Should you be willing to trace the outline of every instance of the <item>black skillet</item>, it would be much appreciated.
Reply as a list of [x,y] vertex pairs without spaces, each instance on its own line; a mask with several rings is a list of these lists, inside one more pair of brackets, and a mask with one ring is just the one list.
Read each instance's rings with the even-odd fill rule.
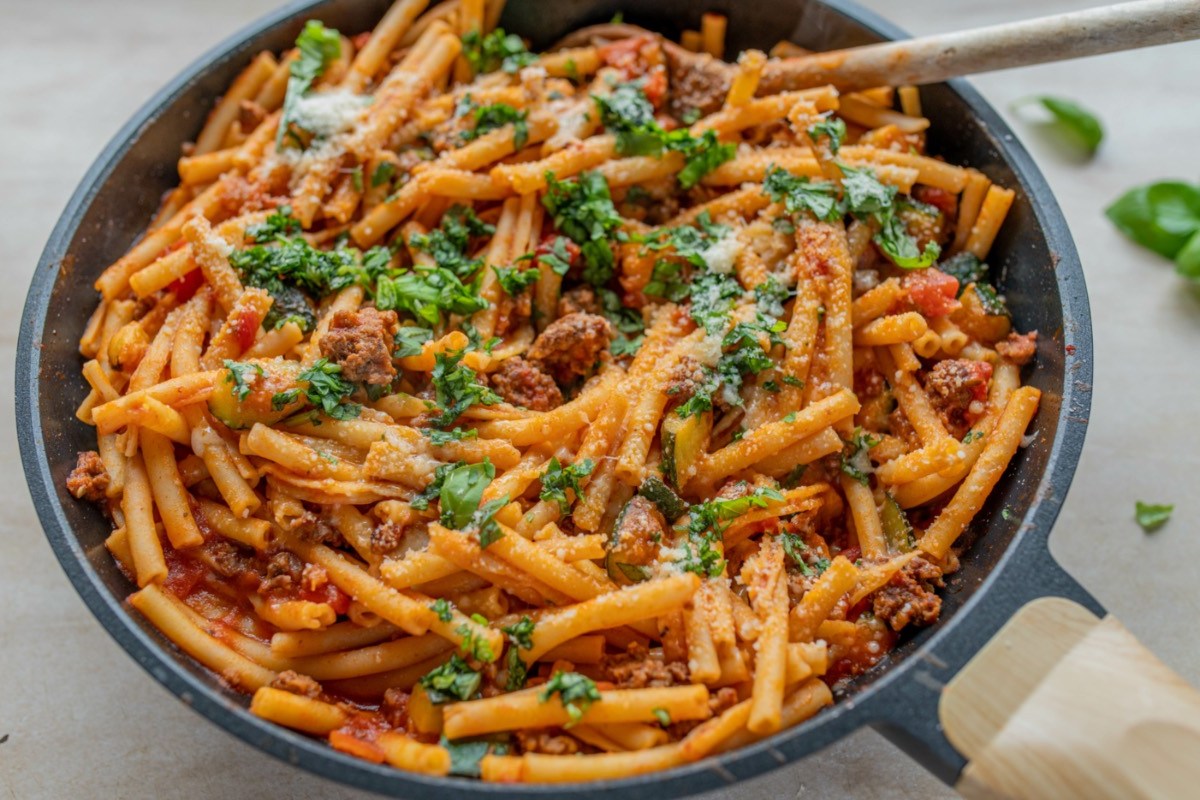
[[[1041,596],[1066,596],[1101,614],[1101,606],[1052,560],[1046,542],[1078,462],[1089,411],[1092,368],[1090,312],[1081,266],[1061,210],[1037,168],[1000,117],[963,80],[921,88],[922,107],[932,122],[928,147],[949,161],[979,168],[998,184],[1016,189],[1018,195],[990,258],[1020,329],[1040,331],[1038,354],[1025,379],[1044,393],[1032,445],[1020,452],[971,528],[972,543],[946,590],[941,623],[904,640],[892,655],[843,691],[837,704],[807,722],[755,745],[670,771],[617,781],[573,786],[507,786],[415,775],[346,756],[321,743],[249,715],[246,697],[227,688],[121,603],[131,589],[102,544],[110,526],[93,507],[70,498],[63,486],[77,451],[94,448],[94,431],[76,420],[73,412],[86,393],[76,342],[98,299],[91,285],[103,267],[122,255],[144,228],[164,191],[173,187],[180,142],[194,139],[213,100],[256,52],[290,47],[305,19],[314,16],[349,34],[370,29],[388,4],[387,0],[328,0],[295,3],[249,26],[202,57],[149,101],[108,145],[86,175],[55,228],[38,265],[25,306],[16,362],[16,406],[19,440],[27,481],[48,540],[78,593],[111,635],[159,682],[207,718],[262,751],[335,780],[400,798],[549,796],[667,799],[730,786],[811,754],[862,726],[873,726],[947,783],[954,784],[966,761],[945,739],[936,715],[940,689],[1026,602]],[[768,2],[669,0],[509,0],[501,25],[543,48],[579,26],[607,21],[620,9],[627,20],[675,37],[683,27],[697,28],[701,11],[723,11],[730,17],[728,51],[767,47],[784,38],[812,49],[825,50],[905,37],[903,31],[845,0],[775,0]]]

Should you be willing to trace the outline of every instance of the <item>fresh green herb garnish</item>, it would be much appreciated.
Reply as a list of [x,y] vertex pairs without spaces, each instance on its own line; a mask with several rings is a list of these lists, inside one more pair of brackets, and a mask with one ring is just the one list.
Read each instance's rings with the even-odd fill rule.
[[455,421],[465,411],[476,404],[493,405],[501,403],[503,399],[489,388],[477,382],[475,371],[460,363],[464,354],[461,350],[445,353],[438,353],[435,357],[435,365],[431,375],[437,404],[443,412],[432,420],[435,426],[445,428]]
[[522,270],[516,267],[509,267],[493,266],[499,283],[504,292],[510,296],[514,297],[520,294],[527,288],[537,281],[540,273],[537,269]]
[[457,427],[453,429],[446,431],[436,429],[426,428],[421,429],[422,433],[430,440],[431,445],[436,446],[442,446],[455,442],[477,438],[479,432],[474,429],[464,429]]
[[613,276],[614,256],[608,237],[623,223],[613,204],[608,186],[603,176],[596,172],[582,172],[574,179],[559,181],[549,171],[546,175],[547,191],[542,200],[544,207],[553,216],[555,227],[580,246],[585,265],[582,277],[590,283],[600,287]]
[[1163,526],[1170,518],[1174,509],[1174,504],[1148,504],[1137,500],[1135,507],[1135,518],[1138,524],[1147,533],[1154,532]]
[[720,498],[691,506],[687,525],[677,525],[676,529],[685,530],[687,535],[680,543],[685,555],[675,562],[681,570],[694,572],[702,576],[715,577],[724,570],[725,560],[711,546],[720,539],[733,520],[741,516],[751,509],[767,507],[770,500],[782,500],[783,496],[778,490],[770,487],[759,487],[747,495],[736,498]]
[[439,705],[456,700],[463,701],[471,699],[478,692],[482,682],[481,674],[472,668],[462,657],[455,653],[446,663],[432,670],[417,681],[425,689],[432,704]]
[[475,464],[464,464],[454,467],[442,476],[439,492],[440,506],[440,522],[449,528],[464,529],[469,525],[479,508],[483,493],[495,475],[495,468],[488,460]]
[[319,20],[309,20],[295,42],[299,55],[289,65],[289,77],[276,140],[276,147],[280,150],[291,127],[297,104],[331,63],[341,56],[341,40],[338,30],[325,27]]
[[[341,377],[342,368],[339,364],[331,363],[325,358],[321,358],[298,375],[298,381],[308,384],[304,394],[309,403],[331,418],[338,420],[346,420],[358,417],[361,410],[361,405],[344,401],[354,390],[354,385]],[[296,398],[293,394],[288,401],[281,405],[285,406]],[[273,399],[273,405],[279,397],[278,393]]]
[[[238,362],[227,359],[223,362],[227,372],[224,382],[233,384],[232,392],[239,402],[244,401],[252,391],[251,386],[258,378],[265,375],[263,368],[258,364],[246,362]],[[246,379],[249,372],[249,380]]]
[[491,72],[501,69],[506,73],[513,74],[536,61],[538,57],[527,50],[523,40],[515,34],[508,34],[500,27],[482,37],[478,31],[471,31],[462,36],[463,53],[475,74]]
[[869,485],[869,476],[872,470],[869,454],[869,450],[878,444],[880,440],[859,428],[855,428],[851,439],[847,444],[847,451],[842,454],[840,465],[841,471],[861,484],[865,486]]
[[715,131],[707,130],[700,137],[692,136],[687,127],[667,132],[655,121],[653,108],[638,83],[625,83],[618,86],[608,96],[592,95],[607,130],[616,134],[617,151],[626,156],[661,156],[665,151],[678,152],[684,156],[685,165],[677,176],[680,186],[689,190],[706,175],[733,157],[736,150],[735,144],[718,142]]
[[[455,629],[455,633],[463,638],[459,651],[478,661],[487,662],[494,660],[495,655],[489,642],[476,634],[471,627],[464,623]],[[486,618],[481,623],[475,619],[473,614],[473,620],[479,624],[487,624]]]
[[384,161],[378,164],[372,174],[370,182],[372,189],[389,183],[396,172],[396,167],[392,162]]
[[516,108],[509,104],[503,103],[496,103],[476,108],[474,112],[475,121],[473,129],[463,132],[464,141],[471,141],[486,133],[510,124],[513,126],[513,143],[515,149],[520,150],[528,140],[529,135],[527,117],[527,112]]
[[830,151],[833,155],[837,154],[847,134],[847,130],[844,120],[831,114],[808,128],[807,132],[810,138],[816,141],[823,137],[828,137]]
[[557,671],[545,685],[539,695],[539,700],[544,703],[557,693],[564,709],[568,712],[569,721],[564,727],[568,728],[579,722],[592,703],[601,699],[601,695],[594,681],[587,677],[578,673]]
[[439,268],[445,269],[462,279],[468,278],[482,266],[482,258],[470,259],[465,256],[472,238],[490,236],[496,232],[494,226],[481,221],[472,210],[460,205],[455,205],[446,212],[439,227],[427,234],[411,236],[410,245],[430,254]]
[[432,340],[433,333],[426,328],[408,326],[399,328],[393,338],[394,344],[393,357],[400,358],[419,355],[424,351],[423,344]]
[[1200,186],[1178,181],[1167,181],[1150,184],[1130,190],[1106,209],[1105,213],[1118,229],[1134,241],[1175,262],[1177,273],[1195,281],[1200,281]]
[[506,755],[510,750],[505,740],[496,741],[492,738],[461,740],[450,741],[443,736],[438,743],[450,753],[451,763],[449,774],[462,777],[481,778],[481,759],[487,755]]
[[672,721],[669,713],[667,709],[660,707],[656,707],[651,710],[656,719],[662,727],[667,727],[671,725]]
[[567,466],[563,467],[556,457],[552,457],[540,479],[542,487],[539,496],[541,500],[558,503],[561,513],[565,515],[570,511],[570,504],[566,492],[570,489],[578,500],[584,496],[579,484],[580,480],[590,475],[594,467],[594,461],[586,458]]
[[444,598],[439,598],[430,604],[430,609],[434,611],[440,621],[449,623],[452,619],[452,607],[448,600]]
[[710,334],[721,333],[729,320],[735,301],[743,292],[741,286],[733,276],[720,273],[707,273],[694,279],[691,286],[691,306],[690,313],[693,319]]
[[1042,95],[1028,98],[1018,102],[1017,106],[1036,103],[1040,105],[1053,116],[1053,128],[1062,133],[1077,146],[1082,148],[1090,155],[1095,153],[1104,136],[1103,127],[1097,117],[1074,101],[1058,97]]

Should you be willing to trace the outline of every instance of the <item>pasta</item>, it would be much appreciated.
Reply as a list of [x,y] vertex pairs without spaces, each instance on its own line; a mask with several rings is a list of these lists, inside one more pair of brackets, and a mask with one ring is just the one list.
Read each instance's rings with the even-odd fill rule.
[[[503,2],[398,0],[372,32],[351,39],[310,20],[292,51],[255,55],[208,117],[149,233],[95,281],[101,300],[79,344],[89,393],[76,414],[98,434],[67,480],[72,495],[97,503],[114,523],[106,545],[133,583],[130,605],[193,658],[249,694],[249,712],[369,761],[430,775],[471,774],[487,781],[576,782],[664,770],[756,741],[818,714],[845,682],[877,665],[908,629],[937,621],[941,580],[955,568],[962,537],[1026,439],[1041,396],[1019,376],[1036,351],[1036,333],[1018,333],[985,264],[1016,193],[926,152],[920,93],[911,86],[841,95],[832,87],[770,93],[761,80],[770,58],[800,52],[794,45],[727,53],[725,16],[706,12],[678,46],[648,32],[539,55],[496,26]],[[676,85],[666,65],[719,78]]]

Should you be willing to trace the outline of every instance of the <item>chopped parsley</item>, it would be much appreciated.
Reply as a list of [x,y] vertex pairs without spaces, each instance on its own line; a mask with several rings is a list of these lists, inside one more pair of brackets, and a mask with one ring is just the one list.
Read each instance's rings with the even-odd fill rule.
[[431,341],[433,335],[431,331],[425,328],[409,326],[399,328],[393,338],[394,348],[393,356],[397,358],[421,355],[424,351],[424,343]]
[[[490,644],[487,640],[477,635],[470,626],[465,623],[455,628],[455,633],[463,638],[460,647],[460,651],[478,661],[487,662],[494,660],[495,656]],[[472,619],[479,624],[487,624],[486,618],[481,622],[473,615]]]
[[303,96],[307,94],[313,84],[325,71],[329,64],[341,56],[341,43],[340,34],[336,29],[327,28],[318,20],[309,20],[295,42],[299,55],[289,65],[289,77],[276,139],[276,149],[281,149],[285,138],[291,130],[297,105]]
[[287,205],[283,205],[274,210],[263,222],[248,226],[245,234],[247,238],[256,243],[264,243],[286,238],[301,232],[300,222],[291,215],[291,208]]
[[396,171],[396,167],[392,162],[386,161],[382,161],[376,167],[372,173],[370,181],[371,188],[376,188],[390,183]]
[[[263,368],[258,364],[246,362],[238,362],[226,359],[223,363],[227,371],[224,382],[233,384],[232,393],[240,403],[250,395],[252,385],[258,378],[265,375]],[[246,379],[249,373],[249,380]]]
[[420,430],[430,441],[431,445],[436,446],[443,446],[448,444],[454,442],[477,438],[479,432],[474,429],[463,429],[459,427],[455,427],[454,429],[446,431],[442,430],[425,428]]
[[485,549],[504,535],[503,531],[494,519],[494,514],[509,503],[509,497],[505,495],[482,504],[471,519],[471,527],[478,529],[480,548]]
[[672,721],[669,713],[667,709],[660,707],[656,707],[651,710],[652,712],[661,726],[666,727],[672,724]]
[[537,269],[522,270],[516,267],[508,267],[494,266],[493,269],[497,277],[499,284],[505,293],[513,297],[521,294],[527,288],[537,281],[540,273]]
[[515,34],[508,34],[500,27],[485,36],[474,30],[462,36],[463,54],[475,74],[493,72],[500,69],[509,74],[513,74],[536,61],[538,57],[527,50],[523,40]]
[[471,699],[479,690],[482,683],[481,673],[472,668],[468,662],[456,653],[446,663],[434,669],[418,680],[419,685],[424,688],[432,703],[438,705],[457,700],[462,701]]
[[508,676],[506,687],[508,691],[514,691],[523,687],[527,677],[528,667],[520,657],[519,650],[533,648],[532,635],[536,625],[529,616],[523,616],[518,622],[500,629],[506,634],[511,645],[508,650],[506,665]]
[[[307,384],[303,394],[307,401],[332,419],[347,420],[358,417],[361,411],[361,405],[344,401],[354,392],[355,388],[353,384],[341,377],[342,368],[339,364],[331,363],[325,358],[321,358],[298,375],[298,381]],[[275,410],[281,410],[299,398],[301,391],[298,387],[274,394],[272,398],[272,405]]]
[[601,700],[601,694],[594,681],[580,673],[556,671],[540,692],[539,699],[543,703],[548,701],[554,694],[558,694],[563,707],[567,712],[569,721],[564,727],[568,728],[578,723],[594,701]]
[[720,539],[731,522],[751,509],[767,507],[769,500],[782,500],[783,496],[778,490],[770,487],[759,487],[749,494],[736,498],[720,498],[691,506],[687,525],[675,527],[686,531],[686,536],[680,545],[684,555],[675,562],[679,569],[696,573],[702,576],[715,577],[724,569],[725,561],[712,546]]
[[452,607],[448,600],[444,598],[439,598],[430,604],[430,609],[434,611],[440,621],[449,623],[452,619]]
[[517,647],[524,649],[530,649],[533,647],[532,636],[535,628],[535,624],[529,616],[523,616],[520,620],[512,625],[508,626],[502,626],[501,631],[505,633],[510,641]]
[[1156,531],[1168,522],[1174,510],[1174,504],[1149,504],[1137,500],[1135,507],[1135,518],[1137,523],[1145,532],[1150,533]]
[[460,363],[464,355],[463,351],[454,351],[446,353],[438,353],[435,357],[435,365],[431,375],[437,404],[443,412],[431,421],[436,427],[445,428],[459,418],[464,411],[477,404],[494,405],[503,402],[502,398],[490,389],[476,381],[476,374],[474,370]]
[[582,172],[575,178],[559,182],[552,173],[546,172],[547,190],[542,199],[544,207],[553,217],[555,227],[580,246],[585,265],[583,276],[586,281],[599,287],[604,284],[613,276],[614,256],[609,237],[623,222],[613,205],[607,182],[597,171]]
[[477,283],[465,284],[450,270],[438,267],[429,267],[417,265],[414,272],[408,272],[392,277],[379,278],[376,290],[375,305],[381,310],[393,310],[402,311],[412,316],[414,320],[432,327],[441,324],[444,314],[470,315],[477,311],[487,308],[487,301],[479,296]]
[[566,492],[570,489],[578,500],[584,496],[579,484],[579,480],[590,475],[594,467],[594,461],[586,458],[563,468],[557,457],[552,457],[545,471],[540,478],[542,487],[539,496],[541,500],[558,503],[561,513],[565,515],[570,511],[570,504]]
[[664,259],[658,259],[653,268],[651,278],[643,289],[644,294],[654,297],[659,297],[674,302],[679,302],[690,296],[691,286],[684,278],[682,265],[677,262]]
[[470,142],[486,133],[511,124],[513,128],[513,144],[515,149],[519,150],[527,143],[529,135],[527,118],[528,113],[506,103],[496,103],[476,108],[474,112],[474,128],[463,133],[463,139]]
[[466,254],[472,238],[490,236],[496,232],[494,226],[481,221],[472,210],[461,205],[455,205],[446,212],[440,226],[427,234],[418,234],[411,237],[409,244],[430,254],[439,268],[445,269],[462,279],[468,278],[482,266],[482,258],[468,259]]
[[844,121],[836,116],[830,115],[822,119],[807,129],[808,136],[815,142],[823,137],[828,138],[830,151],[833,155],[837,154],[847,134],[847,129]]
[[653,108],[639,84],[632,82],[619,85],[607,96],[592,95],[605,128],[616,135],[617,152],[627,156],[661,156],[665,151],[678,152],[684,156],[685,166],[676,176],[682,188],[689,189],[696,185],[703,177],[733,157],[736,150],[735,144],[719,142],[714,130],[708,130],[698,137],[692,136],[687,127],[667,132],[655,121]]
[[772,166],[763,181],[763,190],[773,202],[782,202],[786,210],[793,215],[808,210],[817,220],[832,221],[840,218],[844,213],[838,202],[836,185],[831,182],[813,182],[806,176],[795,176],[780,167]]
[[860,428],[855,428],[851,440],[847,444],[846,450],[841,457],[840,468],[843,473],[865,486],[869,485],[869,476],[873,469],[869,455],[869,450],[879,443],[880,439],[867,433]]

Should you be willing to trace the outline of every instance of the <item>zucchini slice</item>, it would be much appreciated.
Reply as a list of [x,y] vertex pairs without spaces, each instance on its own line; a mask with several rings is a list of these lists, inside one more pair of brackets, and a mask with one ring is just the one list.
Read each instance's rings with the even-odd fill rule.
[[880,510],[880,519],[887,544],[889,550],[895,553],[905,553],[915,549],[914,530],[903,510],[891,494],[885,492]]
[[245,383],[249,391],[243,399],[239,399],[233,377],[228,369],[221,370],[213,394],[209,397],[208,406],[212,415],[231,428],[242,429],[251,427],[256,423],[272,425],[303,407],[306,402],[302,393],[295,400],[278,408],[273,403],[274,395],[298,387],[297,378],[302,369],[300,362],[278,359],[257,360],[249,362],[261,369],[261,374],[252,369],[245,371]]
[[650,476],[644,480],[639,488],[638,493],[652,502],[669,522],[673,522],[687,512],[689,505],[669,485],[657,476]]
[[663,471],[670,483],[677,488],[681,488],[685,484],[698,460],[707,450],[712,431],[713,419],[711,410],[682,419],[675,413],[668,414],[662,424],[661,434]]

